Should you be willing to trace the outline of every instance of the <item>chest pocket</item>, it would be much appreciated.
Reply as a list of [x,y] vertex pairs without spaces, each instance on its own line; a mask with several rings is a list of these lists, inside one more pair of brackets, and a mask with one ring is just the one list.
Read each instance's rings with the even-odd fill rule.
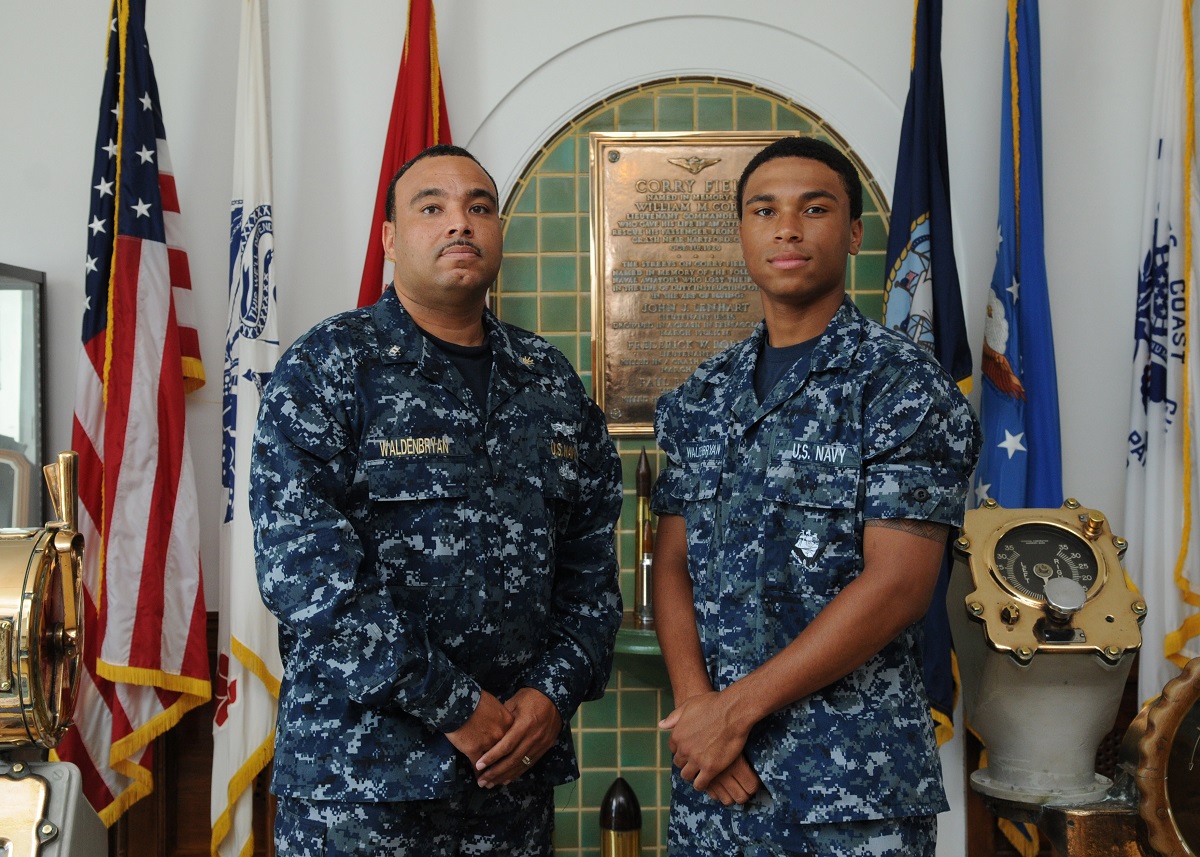
[[392,581],[410,587],[442,587],[461,586],[465,581],[469,508],[469,464],[462,458],[407,458],[393,457],[368,461],[366,468],[372,511],[371,520],[377,531],[375,536],[381,573]]
[[712,500],[717,494],[720,484],[723,462],[719,461],[704,462],[689,468],[684,480],[685,499],[697,502]]
[[579,472],[580,464],[577,459],[557,456],[552,453],[546,453],[542,458],[541,478],[543,495],[549,498],[575,503],[579,496]]
[[767,598],[804,601],[816,608],[813,615],[840,591],[858,571],[856,520],[858,504],[859,476],[857,467],[810,467],[795,470],[789,467],[773,468],[764,483],[764,587]]
[[579,500],[580,490],[580,470],[581,464],[576,456],[575,445],[554,441],[541,457],[538,477],[541,482],[541,493],[549,513],[553,517],[556,533],[561,536],[568,530],[573,509]]
[[771,470],[763,489],[764,508],[763,593],[763,658],[768,658],[788,646],[836,596],[858,570],[855,528],[858,481],[857,468],[804,468],[799,474],[787,468]]
[[670,497],[689,504],[713,500],[719,487],[723,461],[719,459],[686,462],[678,470],[665,470],[660,477],[664,484],[658,489]]

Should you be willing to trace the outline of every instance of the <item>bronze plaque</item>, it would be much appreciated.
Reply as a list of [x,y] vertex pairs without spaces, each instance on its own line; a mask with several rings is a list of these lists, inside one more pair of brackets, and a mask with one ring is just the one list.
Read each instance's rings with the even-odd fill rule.
[[785,134],[733,132],[591,133],[591,226],[593,341],[593,390],[613,435],[651,435],[657,397],[681,384],[702,361],[747,336],[762,317],[760,296],[745,270],[738,237],[736,186],[742,171],[754,154]]

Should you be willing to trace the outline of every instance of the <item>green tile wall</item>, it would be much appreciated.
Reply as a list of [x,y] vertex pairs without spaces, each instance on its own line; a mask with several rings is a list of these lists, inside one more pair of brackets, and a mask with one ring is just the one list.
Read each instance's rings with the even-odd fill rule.
[[[754,86],[718,79],[679,78],[642,85],[599,102],[567,124],[532,160],[505,203],[505,256],[492,304],[500,318],[544,335],[570,358],[590,392],[592,383],[589,206],[590,185],[588,131],[792,131],[823,137],[853,156],[846,143],[818,117],[788,100]],[[665,835],[670,796],[670,753],[656,723],[672,709],[669,689],[648,684],[628,673],[614,670],[604,699],[583,704],[572,723],[582,774],[580,781],[562,786],[556,792],[555,851],[564,857],[599,857],[599,804],[615,777],[623,776],[636,792],[643,812],[642,854],[665,855]],[[861,253],[851,261],[847,286],[852,298],[870,317],[881,318],[889,209],[876,182],[859,163],[864,180],[864,241]],[[625,497],[616,540],[626,607],[632,607],[635,531],[634,469],[643,445],[651,455],[655,474],[662,464],[652,439],[622,438],[616,442],[623,466]]]

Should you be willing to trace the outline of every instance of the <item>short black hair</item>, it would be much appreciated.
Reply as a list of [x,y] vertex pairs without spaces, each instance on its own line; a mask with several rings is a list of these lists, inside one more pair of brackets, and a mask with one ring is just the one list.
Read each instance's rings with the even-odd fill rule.
[[778,158],[791,157],[811,159],[825,164],[840,175],[849,199],[851,222],[862,217],[863,205],[863,193],[861,179],[855,166],[843,152],[825,141],[811,137],[789,136],[780,139],[768,145],[751,159],[742,173],[737,186],[737,217],[741,221],[744,190],[750,175],[764,163]]
[[395,222],[395,187],[399,179],[416,163],[426,158],[445,156],[464,157],[473,161],[482,169],[498,192],[495,180],[482,164],[468,151],[461,147],[448,144],[436,144],[425,149],[404,163],[392,178],[387,191],[385,207],[385,217],[387,222]]

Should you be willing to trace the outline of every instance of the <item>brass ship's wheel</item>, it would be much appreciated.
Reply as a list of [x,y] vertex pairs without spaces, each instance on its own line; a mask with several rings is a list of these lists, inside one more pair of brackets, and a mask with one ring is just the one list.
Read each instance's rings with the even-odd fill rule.
[[1200,851],[1200,658],[1193,658],[1180,675],[1166,684],[1160,697],[1148,706],[1145,732],[1138,742],[1138,766],[1136,780],[1140,794],[1139,813],[1146,826],[1149,844],[1160,857],[1195,857]]

